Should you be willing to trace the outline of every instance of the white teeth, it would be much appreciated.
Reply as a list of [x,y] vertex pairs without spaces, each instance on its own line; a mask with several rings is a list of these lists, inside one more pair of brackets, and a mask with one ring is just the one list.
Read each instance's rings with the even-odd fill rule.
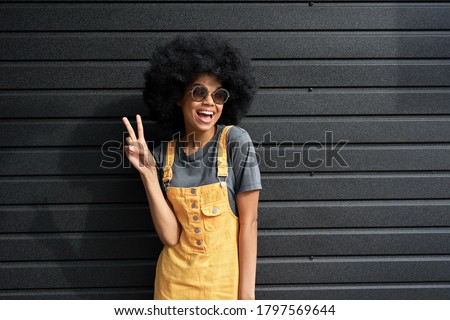
[[209,111],[205,111],[201,110],[196,113],[199,113],[206,114],[207,115],[211,115],[212,117],[213,113],[214,112]]

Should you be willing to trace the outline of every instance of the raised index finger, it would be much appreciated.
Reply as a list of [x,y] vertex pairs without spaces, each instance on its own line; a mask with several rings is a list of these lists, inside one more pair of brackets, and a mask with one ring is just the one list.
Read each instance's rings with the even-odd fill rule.
[[132,140],[137,140],[134,130],[129,121],[126,117],[123,117],[122,119],[127,129]]
[[144,137],[144,132],[142,120],[140,115],[138,113],[136,116],[137,127],[138,129],[138,138],[143,139]]

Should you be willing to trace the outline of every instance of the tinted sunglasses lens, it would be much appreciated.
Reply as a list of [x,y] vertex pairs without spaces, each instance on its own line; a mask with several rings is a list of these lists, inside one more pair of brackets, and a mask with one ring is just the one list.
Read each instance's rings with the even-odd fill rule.
[[204,100],[207,94],[207,89],[201,86],[197,86],[193,88],[192,93],[192,97],[195,101],[200,102]]
[[224,104],[227,100],[229,96],[229,94],[227,90],[223,89],[218,89],[214,94],[214,102],[218,104]]

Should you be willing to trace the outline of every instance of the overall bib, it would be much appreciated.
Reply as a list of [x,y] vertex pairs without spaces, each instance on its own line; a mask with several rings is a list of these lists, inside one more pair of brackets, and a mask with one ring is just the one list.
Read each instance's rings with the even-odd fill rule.
[[221,133],[218,143],[217,158],[217,174],[218,182],[212,184],[188,188],[170,187],[176,144],[176,140],[172,140],[168,145],[163,179],[169,204],[172,208],[181,226],[181,232],[179,242],[174,246],[165,246],[159,256],[156,268],[154,299],[175,299],[180,300],[191,299],[200,300],[211,299],[218,300],[238,298],[239,267],[238,258],[238,244],[239,224],[238,219],[231,209],[229,204],[226,180],[228,175],[227,148],[226,140],[228,131],[232,126],[226,126]]

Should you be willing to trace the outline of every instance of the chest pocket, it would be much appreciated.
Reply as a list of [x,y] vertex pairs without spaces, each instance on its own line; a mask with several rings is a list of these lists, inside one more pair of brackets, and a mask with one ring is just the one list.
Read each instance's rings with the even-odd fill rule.
[[201,206],[201,210],[204,216],[204,226],[206,230],[210,231],[214,231],[221,227],[225,222],[230,213],[226,212],[229,211],[229,203],[226,201],[220,201],[216,202],[205,204]]

